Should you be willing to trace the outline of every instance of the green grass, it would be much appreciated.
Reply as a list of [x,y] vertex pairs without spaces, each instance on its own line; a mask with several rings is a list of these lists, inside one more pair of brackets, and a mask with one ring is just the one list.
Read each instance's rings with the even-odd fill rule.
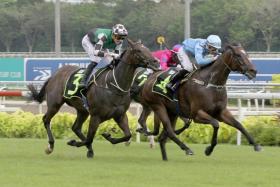
[[29,139],[0,139],[0,187],[20,186],[29,187],[39,187],[43,186],[56,187],[82,187],[86,186],[103,187],[158,187],[184,187],[188,186],[193,187],[280,187],[280,151],[279,147],[264,147],[263,152],[254,152],[252,147],[246,146],[222,145],[218,145],[210,157],[204,156],[204,150],[207,145],[189,145],[196,154],[193,156],[185,156],[183,152],[173,143],[168,143],[167,146],[169,161],[165,162],[161,160],[159,146],[157,145],[155,149],[150,149],[147,143],[138,144],[133,142],[128,148],[122,144],[116,145],[112,145],[108,142],[99,141],[94,143],[95,155],[94,159],[86,159],[86,148],[74,148],[66,145],[67,140],[57,140],[55,146],[54,152],[50,155],[45,155],[44,150],[47,140]]

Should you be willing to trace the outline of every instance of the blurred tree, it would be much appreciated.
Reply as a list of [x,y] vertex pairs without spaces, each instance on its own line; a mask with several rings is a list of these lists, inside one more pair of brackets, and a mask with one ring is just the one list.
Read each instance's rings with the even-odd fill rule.
[[[126,25],[129,32],[129,37],[135,40],[140,40],[147,46],[151,47],[156,44],[155,43],[155,38],[157,34],[154,30],[153,26],[151,25],[152,23],[152,18],[155,11],[154,10],[155,2],[154,2],[147,0],[141,0],[134,2],[133,6],[132,6],[122,11],[126,11],[129,13],[127,15],[123,17],[119,17],[119,22],[124,24]],[[121,3],[117,6],[122,7]]]
[[[17,5],[18,7],[19,5],[19,7],[32,5],[40,3],[44,3],[46,1],[44,0],[15,0]],[[6,1],[8,0],[4,0]],[[11,1],[13,0],[9,0]]]
[[155,31],[153,32],[158,35],[159,34],[165,36],[167,45],[171,47],[176,44],[182,42],[184,38],[184,4],[182,4],[180,0],[168,1],[170,0],[162,0],[161,2],[155,5],[155,8],[151,18],[151,29]]
[[19,32],[20,30],[17,18],[17,14],[15,10],[15,7],[4,7],[6,8],[0,7],[0,39],[1,43],[5,46],[6,52],[10,52],[11,51],[11,47],[13,43],[13,42],[21,33]]
[[52,3],[42,3],[44,4],[40,4],[40,6],[38,10],[39,13],[40,11],[40,19],[37,21],[40,22],[41,27],[39,27],[39,30],[38,35],[36,39],[35,46],[37,48],[36,51],[54,51],[54,32],[55,34],[54,27],[54,4]]
[[246,46],[248,45],[249,41],[253,40],[254,34],[252,28],[247,25],[251,22],[248,17],[249,13],[246,5],[246,1],[240,0],[231,0],[227,1],[215,0],[211,0],[207,1],[203,1],[197,2],[193,4],[192,19],[192,30],[191,32],[193,37],[206,38],[210,34],[218,34],[221,38],[223,43],[239,42]]
[[[157,3],[151,0],[94,0],[95,3],[85,3],[77,4],[61,3],[61,24],[62,50],[67,51],[82,51],[81,40],[84,34],[90,29],[95,27],[110,28],[117,23],[121,23],[125,25],[129,32],[129,37],[135,40],[141,39],[145,45],[152,49],[158,49],[158,46],[155,42],[155,38],[160,34],[165,36],[167,42],[170,46],[180,42],[184,39],[184,0],[162,0]],[[202,1],[192,1],[191,6],[191,37],[197,37],[204,38],[211,34],[217,34],[221,36],[223,43],[236,41],[242,43],[248,50],[265,50],[269,51],[273,50],[278,51],[280,50],[280,9],[280,0],[210,0]],[[54,45],[54,7],[52,2],[48,3],[43,0],[1,0],[0,5],[0,50],[9,51],[53,51]]]
[[111,9],[110,9],[101,3],[95,3],[93,4],[88,4],[74,5],[64,4],[62,11],[62,35],[64,47],[68,45],[69,49],[74,52],[78,49],[81,50],[81,41],[83,36],[91,29],[96,27],[107,28],[112,28],[110,17],[112,17]]
[[18,18],[20,25],[21,31],[24,36],[26,44],[28,48],[28,52],[32,52],[33,51],[33,47],[39,34],[44,30],[44,28],[43,24],[45,20],[45,18],[43,14],[41,14],[44,8],[44,4],[40,3],[35,3],[34,5],[30,4],[31,5],[21,7],[19,10],[20,15]]
[[252,1],[250,8],[251,13],[250,17],[251,17],[253,22],[252,27],[258,30],[262,33],[266,46],[266,51],[271,51],[271,48],[273,41],[278,40],[276,39],[280,37],[278,36],[280,35],[276,36],[277,31],[279,31],[280,23],[280,18],[279,20],[280,14],[280,1],[278,0],[259,0],[255,1]]

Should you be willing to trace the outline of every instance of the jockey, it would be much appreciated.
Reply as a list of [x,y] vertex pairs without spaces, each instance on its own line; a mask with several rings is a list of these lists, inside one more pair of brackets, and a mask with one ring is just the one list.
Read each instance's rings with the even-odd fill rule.
[[182,45],[178,44],[174,46],[172,50],[167,49],[165,50],[161,50],[153,52],[152,53],[152,54],[155,58],[159,60],[161,69],[164,70],[170,69],[168,68],[171,67],[175,67],[180,63],[177,55],[178,51],[181,46]]
[[201,67],[205,66],[213,62],[218,58],[219,54],[219,50],[221,47],[221,40],[219,36],[217,35],[210,35],[206,38],[208,39],[204,39],[196,38],[198,39],[189,38],[183,41],[182,46],[179,50],[178,53],[178,57],[181,63],[182,67],[182,69],[171,79],[170,83],[167,84],[167,88],[175,92],[175,88],[173,88],[176,82],[184,77],[186,73],[191,72],[192,72],[194,68],[192,63],[189,58],[190,57],[194,57],[196,61],[200,68]]
[[[83,37],[82,41],[82,45],[84,49],[87,53],[89,57],[91,62],[88,66],[84,73],[84,75],[81,81],[80,87],[86,87],[88,78],[94,68],[103,57],[112,56],[110,57],[116,58],[115,59],[120,57],[123,40],[127,37],[128,33],[124,25],[120,24],[116,24],[110,29],[99,28],[95,28],[91,30]],[[109,49],[114,50],[114,52],[109,52]]]

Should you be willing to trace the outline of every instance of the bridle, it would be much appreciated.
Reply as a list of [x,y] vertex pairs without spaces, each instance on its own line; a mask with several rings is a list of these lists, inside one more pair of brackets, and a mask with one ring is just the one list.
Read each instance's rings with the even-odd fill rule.
[[[240,64],[241,69],[242,69],[241,73],[244,74],[246,74],[248,72],[248,68],[245,63],[241,58],[243,58],[240,55],[235,53],[233,47],[231,46],[228,47],[231,49],[231,56],[229,61],[233,63],[237,63]],[[223,59],[222,61],[223,63],[229,71],[233,71],[234,72],[234,70],[232,70],[232,69]]]

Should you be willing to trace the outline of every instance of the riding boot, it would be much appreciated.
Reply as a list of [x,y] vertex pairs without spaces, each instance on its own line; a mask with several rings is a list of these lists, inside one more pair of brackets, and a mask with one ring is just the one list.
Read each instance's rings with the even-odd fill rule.
[[84,72],[84,76],[82,78],[79,86],[84,88],[85,87],[87,86],[87,80],[91,73],[94,68],[96,67],[97,63],[92,61],[88,66]]
[[178,72],[172,77],[170,81],[166,86],[166,88],[174,92],[177,88],[177,84],[178,86],[177,82],[182,79],[185,75],[187,73],[188,73],[190,72],[184,69],[180,69],[182,70],[178,70],[180,71]]

